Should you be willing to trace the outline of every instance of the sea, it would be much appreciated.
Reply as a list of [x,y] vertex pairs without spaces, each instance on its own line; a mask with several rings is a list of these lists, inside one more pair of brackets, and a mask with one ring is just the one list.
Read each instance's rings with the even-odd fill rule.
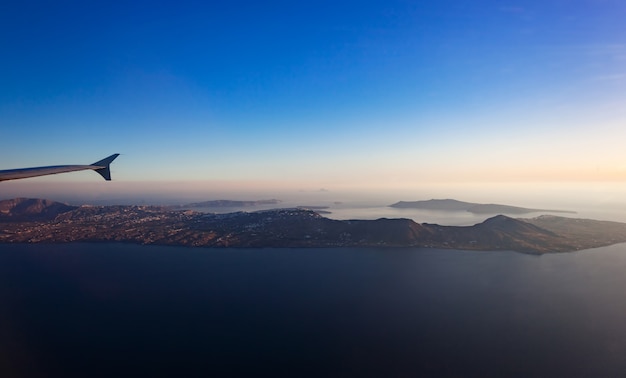
[[490,252],[405,248],[213,249],[115,244],[0,244],[0,377],[111,377],[115,376],[238,377],[403,377],[432,376],[459,377],[523,377],[624,376],[626,364],[626,244],[576,252],[536,256],[510,252]]
[[[592,199],[585,201],[540,201],[524,203],[514,203],[514,206],[524,207],[534,209],[550,209],[558,211],[542,211],[522,213],[477,214],[465,211],[443,211],[408,208],[395,208],[388,205],[392,201],[384,202],[369,199],[361,201],[342,201],[320,200],[315,201],[297,200],[292,199],[273,204],[265,204],[250,206],[233,206],[191,207],[186,209],[207,213],[218,213],[249,212],[269,210],[279,208],[292,208],[301,207],[313,210],[328,218],[339,220],[393,218],[404,218],[411,219],[418,223],[432,223],[450,226],[470,226],[482,222],[488,218],[501,214],[515,218],[531,218],[547,214],[565,217],[613,221],[626,223],[626,202]],[[510,202],[501,202],[510,205]]]

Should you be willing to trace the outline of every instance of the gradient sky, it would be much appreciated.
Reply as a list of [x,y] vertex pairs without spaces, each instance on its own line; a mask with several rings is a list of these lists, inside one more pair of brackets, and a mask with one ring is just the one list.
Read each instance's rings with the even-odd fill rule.
[[[45,165],[91,163],[118,151],[122,156],[111,166],[115,182],[165,186],[183,182],[187,188],[202,184],[318,189],[395,187],[405,188],[426,183],[569,181],[626,181],[626,2],[620,0],[464,1],[315,1],[131,2],[4,1],[0,6],[0,169]],[[20,186],[100,181],[91,171],[26,180]]]

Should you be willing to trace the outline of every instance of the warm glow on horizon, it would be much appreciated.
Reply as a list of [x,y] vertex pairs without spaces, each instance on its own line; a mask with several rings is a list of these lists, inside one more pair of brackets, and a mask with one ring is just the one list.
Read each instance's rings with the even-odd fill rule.
[[311,193],[322,189],[332,192],[408,192],[431,187],[454,188],[481,186],[488,192],[499,185],[596,185],[613,182],[618,189],[626,179],[626,77],[626,35],[623,31],[623,6],[617,2],[596,2],[585,8],[557,2],[531,2],[514,9],[457,1],[417,4],[395,1],[380,3],[343,3],[342,9],[326,4],[261,9],[217,3],[197,4],[186,8],[154,5],[148,17],[164,23],[134,20],[132,9],[111,3],[108,14],[85,30],[83,8],[45,7],[36,15],[16,4],[0,24],[16,41],[2,44],[5,57],[0,64],[5,79],[0,86],[0,124],[4,145],[0,152],[0,169],[63,164],[89,164],[113,153],[123,154],[111,165],[113,183],[104,183],[91,171],[0,184],[0,197],[23,195],[44,197],[53,192],[65,197],[106,198],[177,196],[194,197],[257,192]]

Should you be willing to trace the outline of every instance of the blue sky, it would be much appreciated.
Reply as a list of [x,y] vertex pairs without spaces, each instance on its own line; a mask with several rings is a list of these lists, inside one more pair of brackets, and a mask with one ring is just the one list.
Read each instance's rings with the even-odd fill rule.
[[[623,181],[626,177],[626,31],[626,2],[609,0],[477,1],[328,1],[130,2],[17,2],[0,4],[0,134],[0,169],[55,164],[90,163],[117,151],[123,155],[113,165],[114,180],[124,183],[179,183],[228,187],[255,185],[280,188],[407,188],[427,183],[452,183],[530,181]],[[100,179],[87,172],[32,179],[27,184],[89,182]]]

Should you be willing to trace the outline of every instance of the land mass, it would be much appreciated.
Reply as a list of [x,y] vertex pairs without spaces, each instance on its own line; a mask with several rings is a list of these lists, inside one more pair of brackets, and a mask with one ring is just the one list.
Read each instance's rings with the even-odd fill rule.
[[255,200],[251,201],[233,200],[214,200],[199,202],[192,203],[180,206],[178,208],[190,208],[213,207],[248,207],[262,205],[271,205],[280,204],[282,201],[275,199],[269,199],[267,200]]
[[0,243],[122,242],[200,247],[422,247],[473,250],[508,250],[536,254],[573,251],[626,242],[626,224],[622,223],[546,216],[530,219],[515,219],[500,214],[476,225],[463,227],[420,224],[408,219],[349,220],[342,221],[326,218],[310,209],[296,208],[222,214],[210,214],[153,206],[70,206],[47,200],[19,198],[0,202]]
[[430,199],[432,200],[409,201],[400,201],[388,206],[396,208],[405,208],[426,210],[449,211],[465,211],[476,214],[498,214],[502,213],[511,214],[524,214],[536,212],[565,213],[575,214],[577,212],[562,210],[540,209],[526,208],[507,205],[495,204],[483,204],[460,201],[452,199]]

